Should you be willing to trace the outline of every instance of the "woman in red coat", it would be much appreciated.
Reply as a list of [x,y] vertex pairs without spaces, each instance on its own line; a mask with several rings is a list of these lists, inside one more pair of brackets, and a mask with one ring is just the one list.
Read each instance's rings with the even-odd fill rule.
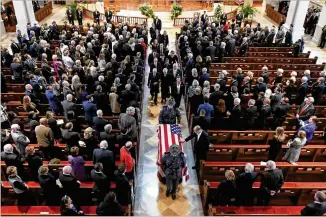
[[133,179],[133,174],[134,160],[131,155],[130,150],[132,147],[132,143],[133,142],[129,141],[120,149],[120,161],[126,165],[126,170],[125,174],[128,178],[129,180]]

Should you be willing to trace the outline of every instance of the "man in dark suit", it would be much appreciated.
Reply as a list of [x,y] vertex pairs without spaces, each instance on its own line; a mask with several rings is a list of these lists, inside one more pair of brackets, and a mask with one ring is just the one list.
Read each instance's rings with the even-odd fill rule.
[[250,99],[248,102],[248,107],[245,112],[245,116],[246,124],[245,129],[248,130],[252,130],[254,126],[255,120],[255,119],[257,116],[257,106],[255,106],[255,101],[254,99]]
[[93,127],[95,130],[98,136],[100,136],[100,131],[101,133],[104,129],[104,126],[109,122],[103,118],[103,114],[102,110],[97,110],[97,117],[93,117],[92,122],[93,120]]
[[128,134],[127,130],[125,129],[121,129],[121,132],[118,136],[117,134],[116,140],[116,144],[120,145],[119,146],[119,149],[125,145],[127,143],[125,142],[132,141],[132,137],[129,135]]
[[78,7],[77,12],[77,14],[76,14],[79,26],[82,26],[83,24],[82,19],[83,21],[83,12],[80,7],[79,9]]
[[297,105],[302,104],[302,103],[304,100],[307,94],[308,88],[308,81],[307,77],[303,76],[305,77],[302,77],[301,82],[302,82],[298,89],[296,97],[296,103]]
[[96,115],[97,109],[96,103],[95,105],[93,102],[94,99],[92,95],[88,95],[86,98],[87,100],[82,103],[85,114],[85,118],[88,126],[92,126],[93,117],[97,116]]
[[73,12],[70,6],[69,9],[68,8],[66,13],[70,24],[73,25],[74,25],[74,17]]
[[[207,14],[205,10],[204,12],[201,16],[201,22],[205,25],[207,18]],[[212,60],[213,60],[213,59],[212,58]]]
[[285,98],[282,98],[280,103],[275,105],[273,108],[273,112],[274,122],[275,125],[274,128],[278,126],[282,126],[283,122],[284,123],[287,113],[288,112],[290,108],[289,99],[287,97],[283,97]]
[[247,163],[245,166],[245,172],[241,173],[236,180],[236,193],[237,191],[236,197],[236,201],[237,205],[242,206],[242,205],[247,206],[252,206],[254,201],[254,194],[252,186],[253,184],[256,180],[258,176],[258,172],[254,172],[254,167],[251,163]]
[[63,191],[64,194],[70,196],[74,202],[74,203],[79,204],[79,201],[81,201],[78,196],[79,189],[80,187],[80,183],[72,174],[72,167],[70,166],[64,166],[62,170],[59,175],[59,180],[62,185]]
[[257,95],[261,92],[265,92],[266,90],[266,83],[264,83],[264,81],[263,77],[259,77],[257,80],[257,84],[255,90],[255,94],[257,94]]
[[[108,149],[112,151],[114,155],[115,146],[116,142],[116,135],[110,131],[112,131],[112,125],[110,124],[106,124],[104,127],[104,131],[102,132],[100,132],[100,136],[99,137],[101,141],[103,140],[107,141],[108,145]],[[128,141],[130,141],[129,139]]]
[[175,108],[179,108],[182,96],[184,95],[185,91],[185,87],[183,83],[181,82],[181,78],[179,77],[177,77],[176,82],[175,81],[171,88],[171,94],[175,100]]
[[273,196],[279,192],[284,183],[284,179],[283,175],[282,170],[276,168],[276,165],[274,161],[268,161],[266,164],[267,169],[268,169],[263,175],[260,186],[260,191],[257,202],[257,205],[262,206],[268,206],[269,203],[272,197]]
[[270,100],[269,98],[265,98],[263,102],[263,104],[261,109],[259,113],[259,127],[262,129],[268,129],[268,124],[267,119],[271,116],[271,112],[272,112],[270,104]]
[[20,53],[20,46],[16,41],[15,43],[14,39],[11,40],[11,45],[10,45],[13,55],[17,53]]
[[155,58],[159,59],[159,55],[156,50],[153,50],[153,52],[149,54],[148,59],[148,64],[150,64],[154,63],[154,60]]
[[156,16],[154,20],[154,24],[157,30],[161,31],[162,26],[162,22],[161,19],[160,19]]
[[76,105],[73,101],[72,103],[73,97],[71,94],[68,94],[66,98],[67,99],[61,102],[64,112],[64,115],[67,120],[67,112],[70,111],[76,112]]
[[223,99],[224,93],[224,92],[220,90],[220,84],[216,83],[214,86],[214,90],[216,90],[210,94],[209,99],[209,103],[215,107],[218,103],[220,99]]
[[93,154],[93,164],[100,163],[102,163],[103,167],[103,171],[107,177],[112,177],[113,173],[114,166],[115,164],[113,152],[109,150],[107,150],[108,146],[108,144],[104,139],[100,144],[100,148],[94,149]]
[[193,118],[193,127],[197,126],[197,125],[201,127],[204,131],[207,131],[209,127],[209,119],[205,117],[206,113],[207,112],[203,109],[201,109],[199,113],[199,116]]
[[[31,101],[38,106],[40,104],[40,100],[36,94],[32,86],[33,85],[28,84],[26,85],[25,86],[25,90],[26,88],[25,95],[30,97]],[[35,84],[34,86],[36,86]]]
[[241,104],[240,106],[241,100],[239,98],[235,98],[234,101],[234,107],[233,107],[231,112],[230,113],[228,110],[227,115],[230,118],[229,123],[233,124],[228,128],[239,130],[241,130],[242,126],[241,119]]
[[97,163],[94,165],[94,169],[91,172],[91,177],[94,182],[94,186],[93,187],[92,192],[94,192],[98,201],[102,201],[104,197],[109,191],[110,185],[109,178],[113,179],[111,178],[113,177],[107,177],[103,172],[103,167],[102,163]]
[[94,23],[98,23],[96,24],[100,25],[100,13],[96,8],[95,11],[93,13]]
[[300,106],[297,111],[296,118],[301,120],[304,121],[308,120],[310,117],[310,116],[314,114],[315,110],[313,103],[314,103],[314,98],[312,97],[308,97]]
[[199,127],[198,125],[193,128],[193,133],[186,138],[185,140],[181,139],[180,143],[185,142],[187,142],[192,139],[195,138],[194,147],[194,151],[196,158],[196,165],[191,169],[199,169],[201,159],[202,160],[206,160],[206,154],[209,148],[210,143],[209,140],[208,133],[204,131],[203,130],[200,126]]
[[156,67],[155,69],[154,67],[153,70],[149,75],[148,82],[148,86],[150,89],[150,93],[152,97],[153,100],[154,98],[154,104],[157,105],[157,96],[159,91],[160,75],[157,71]]
[[81,138],[80,134],[78,132],[74,132],[73,129],[73,124],[71,122],[67,122],[69,123],[66,123],[64,129],[61,130],[62,134],[62,138],[69,148],[76,146],[78,147],[79,145],[79,143],[78,143]]
[[212,61],[214,61],[216,52],[216,48],[213,44],[213,41],[210,41],[209,44],[208,48],[207,46],[205,50],[206,56],[210,56]]
[[325,193],[321,191],[317,191],[314,196],[314,199],[315,201],[306,205],[304,209],[301,210],[301,215],[304,216],[323,216],[326,212],[326,205],[325,200],[326,202],[326,197]]
[[109,23],[110,23],[111,20],[113,15],[112,11],[108,8],[106,8],[104,15],[106,19],[106,22]]
[[325,78],[323,77],[319,77],[317,81],[317,82],[314,83],[312,87],[312,95],[314,98],[316,106],[317,105],[318,105],[321,98],[324,92],[325,86]]
[[107,94],[102,92],[102,87],[101,85],[97,85],[96,88],[96,92],[95,90],[93,97],[94,95],[94,101],[97,106],[98,109],[102,110],[104,115],[111,115],[111,113],[110,106],[107,105],[111,104],[109,102],[108,96]]
[[125,90],[121,91],[121,93],[118,99],[118,101],[121,105],[121,112],[125,112],[127,108],[128,107],[129,107],[131,102],[135,100],[136,100],[136,93],[132,91],[131,90],[131,86],[130,84],[126,84],[125,86]]
[[24,159],[22,159],[19,152],[10,144],[7,144],[3,146],[3,150],[5,151],[1,152],[1,159],[3,162],[4,160],[7,167],[10,166],[15,166],[20,172],[22,168],[23,170],[23,165]]
[[161,78],[160,77],[161,83],[161,99],[162,97],[161,103],[166,102],[166,100],[169,96],[170,98],[170,89],[172,78],[172,76],[168,73],[168,69],[166,68],[164,68],[163,71]]

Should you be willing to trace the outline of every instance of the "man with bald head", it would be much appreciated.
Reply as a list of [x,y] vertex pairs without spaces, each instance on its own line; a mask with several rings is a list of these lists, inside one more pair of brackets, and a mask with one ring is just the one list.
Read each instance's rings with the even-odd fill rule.
[[51,150],[54,145],[54,139],[52,130],[48,127],[48,123],[46,118],[41,118],[40,121],[40,125],[35,127],[35,132],[37,140],[37,144],[38,143],[43,154],[43,158],[46,160],[50,160]]

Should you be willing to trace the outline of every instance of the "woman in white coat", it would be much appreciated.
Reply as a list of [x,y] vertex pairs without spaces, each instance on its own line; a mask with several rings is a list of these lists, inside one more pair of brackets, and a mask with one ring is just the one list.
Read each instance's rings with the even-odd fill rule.
[[289,148],[282,160],[288,161],[290,163],[294,165],[298,165],[296,163],[300,157],[301,149],[306,143],[306,135],[305,131],[300,130],[299,132],[298,130],[298,137],[293,140],[289,145]]

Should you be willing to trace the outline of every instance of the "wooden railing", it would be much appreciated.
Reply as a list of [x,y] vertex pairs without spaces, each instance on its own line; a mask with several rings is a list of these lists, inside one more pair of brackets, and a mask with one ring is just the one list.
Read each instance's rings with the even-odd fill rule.
[[271,19],[278,24],[281,22],[283,16],[284,20],[287,18],[285,16],[277,11],[269,4],[266,5],[266,9],[265,11],[267,16]]
[[[178,18],[174,18],[174,26],[182,26],[184,25],[186,20],[188,20],[191,24],[194,20],[194,17],[182,17]],[[235,19],[237,13],[237,9],[235,10],[234,10],[228,13],[226,13],[227,17],[228,21],[229,20]],[[214,16],[208,16],[208,21],[210,22],[214,21]]]
[[[145,23],[147,26],[147,22],[148,18],[146,17],[140,17],[122,16],[114,15],[112,16],[112,20],[114,23],[118,23],[120,22],[124,23],[128,22],[130,24],[141,24]],[[87,10],[89,9],[84,8],[83,11],[84,16],[91,18],[93,18],[93,11]],[[104,15],[105,14],[101,14],[100,19],[105,21],[106,19]]]
[[52,2],[47,3],[46,6],[45,4],[43,8],[41,8],[36,12],[35,13],[35,19],[39,22],[51,14],[52,14],[53,6],[52,7]]

